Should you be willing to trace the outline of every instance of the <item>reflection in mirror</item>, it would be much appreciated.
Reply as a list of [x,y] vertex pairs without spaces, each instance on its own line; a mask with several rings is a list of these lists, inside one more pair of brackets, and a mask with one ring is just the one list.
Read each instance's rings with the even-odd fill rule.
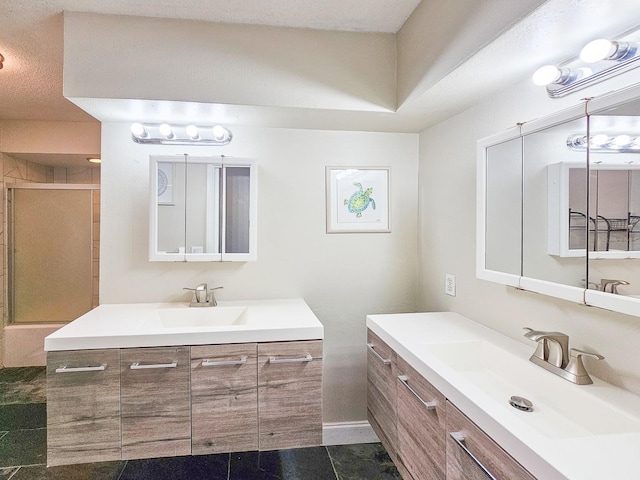
[[589,199],[590,215],[594,220],[590,233],[589,254],[589,288],[620,295],[640,296],[640,269],[636,261],[629,260],[640,258],[640,155],[637,137],[640,133],[640,102],[631,102],[589,117],[590,137],[589,147],[590,153]]
[[489,270],[521,276],[521,223],[522,191],[522,141],[521,136],[499,144],[490,146],[486,150],[486,181],[485,240],[485,268]]
[[[523,136],[523,258],[522,275],[528,278],[577,287],[584,287],[586,276],[585,252],[586,248],[586,227],[578,214],[587,214],[586,178],[587,152],[577,152],[567,149],[566,140],[569,134],[581,133],[586,136],[587,128],[586,118],[578,118],[527,134]],[[578,187],[570,194],[570,183]]]
[[185,224],[186,207],[185,202],[185,180],[186,166],[185,161],[163,161],[157,163],[157,251],[161,253],[185,253],[185,240],[184,231],[175,226]]

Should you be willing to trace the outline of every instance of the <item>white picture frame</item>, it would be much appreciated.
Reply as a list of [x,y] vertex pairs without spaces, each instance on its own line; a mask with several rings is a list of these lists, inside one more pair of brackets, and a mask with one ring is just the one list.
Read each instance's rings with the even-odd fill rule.
[[390,233],[390,167],[326,167],[326,230],[327,234],[336,233]]

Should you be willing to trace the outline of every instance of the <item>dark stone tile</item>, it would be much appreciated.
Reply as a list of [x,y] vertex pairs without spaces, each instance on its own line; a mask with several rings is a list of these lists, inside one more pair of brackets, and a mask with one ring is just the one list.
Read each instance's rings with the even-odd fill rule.
[[11,476],[17,471],[19,467],[15,467],[13,468],[0,468],[0,480],[7,480],[15,478]]
[[275,451],[231,453],[231,463],[229,480],[337,480],[325,446],[306,448]]
[[0,468],[27,465],[46,464],[46,429],[42,429],[26,430],[17,430],[8,432],[5,436],[0,439]]
[[25,467],[21,467],[11,480],[118,480],[126,463],[124,462],[106,462],[50,467],[48,468],[44,465]]
[[0,404],[31,403],[42,403],[46,402],[46,378],[45,367],[22,367],[20,368],[10,368],[0,369]]
[[31,404],[20,404],[0,405],[0,430],[5,430],[9,431],[13,430],[42,428],[46,427],[46,403],[33,403]]
[[384,448],[380,443],[374,443],[372,444],[361,444],[338,446],[328,446],[327,448],[337,475],[338,480],[389,480],[402,478]]
[[229,454],[220,454],[218,455],[192,456],[163,458],[128,461],[119,480],[166,480],[189,479],[228,480]]

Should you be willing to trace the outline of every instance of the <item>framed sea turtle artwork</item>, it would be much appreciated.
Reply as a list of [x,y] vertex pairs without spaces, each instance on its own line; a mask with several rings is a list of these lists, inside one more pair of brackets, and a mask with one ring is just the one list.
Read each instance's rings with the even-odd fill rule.
[[327,233],[390,233],[390,167],[326,167],[326,209],[327,213],[326,226]]

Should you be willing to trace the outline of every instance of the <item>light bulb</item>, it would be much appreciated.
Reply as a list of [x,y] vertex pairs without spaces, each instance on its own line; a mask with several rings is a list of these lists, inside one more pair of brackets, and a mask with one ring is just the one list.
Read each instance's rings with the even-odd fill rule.
[[166,138],[169,139],[173,137],[173,132],[171,126],[165,123],[159,126],[159,133]]
[[598,39],[590,42],[584,46],[580,53],[580,59],[587,63],[594,63],[609,58],[616,53],[617,47],[615,43],[607,39]]
[[215,125],[212,129],[212,132],[215,139],[219,141],[223,141],[227,135],[227,130],[223,127],[219,125]]
[[141,123],[133,123],[131,127],[131,134],[138,138],[143,138],[147,136],[147,133],[144,127]]
[[629,135],[623,134],[624,135],[619,135],[614,138],[612,142],[613,145],[620,148],[622,147],[629,146],[631,143],[631,138]]
[[195,140],[199,139],[199,135],[198,128],[194,125],[188,125],[185,130],[186,134],[193,140]]
[[591,138],[591,145],[598,147],[605,145],[609,141],[609,137],[605,134],[598,134],[592,137]]
[[539,68],[533,75],[532,79],[534,84],[540,86],[544,86],[549,85],[555,82],[561,78],[561,72],[559,68],[553,65],[546,65]]

